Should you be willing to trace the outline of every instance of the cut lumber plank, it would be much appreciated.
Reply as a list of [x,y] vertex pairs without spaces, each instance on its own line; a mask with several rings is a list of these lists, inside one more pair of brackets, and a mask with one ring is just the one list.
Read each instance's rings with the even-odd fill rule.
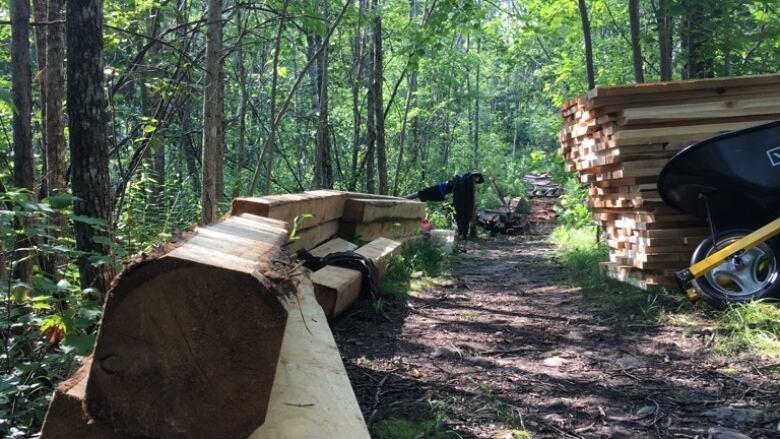
[[329,254],[356,250],[357,245],[340,238],[334,238],[309,251],[314,256],[319,257],[323,257]]
[[297,239],[288,242],[284,248],[286,252],[293,253],[302,248],[308,249],[313,248],[326,241],[335,235],[336,235],[339,229],[340,220],[333,220],[298,232],[297,235]]
[[312,273],[311,279],[314,285],[316,297],[325,314],[328,319],[334,318],[341,314],[346,308],[358,299],[361,291],[362,283],[362,273],[356,270],[333,266],[328,265]]
[[[231,216],[235,216],[244,213],[270,218],[286,222],[291,229],[295,217],[300,217],[301,221],[298,230],[303,230],[340,218],[342,214],[344,205],[347,195],[343,192],[328,190],[318,190],[292,194],[274,195],[262,197],[242,198],[237,198],[232,201]],[[304,215],[311,215],[311,217],[303,218]]]
[[322,310],[315,299],[312,282],[302,275],[296,296],[283,300],[289,315],[285,329],[280,357],[273,384],[266,422],[250,435],[248,439],[371,439],[334,339]]
[[90,421],[83,410],[83,406],[88,375],[92,362],[92,356],[85,358],[84,364],[69,378],[58,386],[51,401],[43,423],[40,439],[141,439],[141,437],[117,433],[107,426]]
[[366,199],[349,199],[345,202],[342,220],[355,223],[368,223],[372,222],[402,219],[416,219],[421,220],[425,214],[425,203],[416,201],[404,200]]
[[[317,300],[321,305],[328,319],[335,318],[345,311],[360,295],[362,283],[362,275],[361,271],[332,266],[326,266],[314,272],[311,276]],[[403,243],[385,238],[378,238],[355,251],[373,261],[382,276],[386,273],[391,259],[402,247]]]
[[388,238],[380,237],[361,247],[355,252],[373,260],[382,275],[386,274],[391,258],[400,251],[402,247],[402,243]]
[[381,237],[387,237],[392,239],[396,239],[408,237],[418,233],[420,225],[420,220],[413,219],[413,220],[383,221],[371,223],[354,223],[343,221],[339,225],[338,236],[344,239],[351,241],[359,240],[368,241]]
[[91,418],[124,433],[161,438],[244,438],[264,422],[288,314],[280,300],[292,288],[290,280],[273,267],[282,256],[280,248],[288,234],[282,222],[247,214],[243,214],[197,230],[177,248],[159,257],[146,259],[130,266],[118,277],[107,297],[86,390],[86,409]]
[[639,99],[641,95],[648,94],[654,95],[675,93],[684,91],[714,89],[732,87],[768,85],[780,85],[780,74],[767,74],[739,77],[711,78],[681,81],[653,82],[607,87],[597,87],[587,93],[587,99],[616,96],[629,96]]

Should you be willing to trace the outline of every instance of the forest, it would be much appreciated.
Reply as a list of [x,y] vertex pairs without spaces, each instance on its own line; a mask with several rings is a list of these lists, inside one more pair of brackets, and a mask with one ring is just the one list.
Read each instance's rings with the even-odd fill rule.
[[[780,1],[774,0],[201,0],[10,0],[0,5],[0,220],[0,326],[3,347],[0,358],[0,434],[4,437],[30,437],[39,431],[53,389],[72,372],[93,347],[105,292],[124,261],[200,224],[211,224],[229,210],[232,198],[328,189],[401,196],[470,170],[494,177],[505,194],[521,195],[526,172],[547,172],[567,190],[559,218],[573,230],[592,226],[583,190],[559,153],[560,105],[596,86],[770,73],[780,70]],[[435,224],[449,228],[448,210],[437,205],[429,214]],[[490,188],[483,184],[477,202],[484,207],[500,204]]]

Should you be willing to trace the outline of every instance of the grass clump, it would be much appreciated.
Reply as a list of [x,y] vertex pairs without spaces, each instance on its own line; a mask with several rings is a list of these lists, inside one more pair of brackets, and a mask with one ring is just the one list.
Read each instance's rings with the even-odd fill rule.
[[554,230],[551,236],[552,241],[558,245],[558,256],[568,271],[573,283],[579,287],[584,297],[604,308],[627,317],[638,316],[653,319],[663,319],[670,310],[679,311],[689,306],[683,298],[673,296],[662,290],[648,292],[619,281],[614,280],[604,275],[600,267],[601,262],[609,260],[607,246],[603,240],[598,241],[596,227],[572,228],[562,226]]
[[420,421],[416,421],[404,419],[394,418],[382,421],[376,426],[376,435],[378,439],[446,439],[448,435],[441,429],[442,423],[437,418]]
[[729,309],[715,314],[715,319],[717,323],[718,333],[715,342],[715,350],[724,354],[732,354],[742,352],[754,352],[766,357],[775,358],[780,358],[780,310],[775,303],[766,301],[757,301],[732,305]]
[[558,256],[569,272],[573,282],[580,287],[584,297],[604,308],[624,316],[634,315],[674,324],[692,327],[710,326],[714,323],[716,333],[713,345],[716,352],[727,355],[746,352],[769,358],[780,358],[780,309],[775,302],[759,301],[736,304],[723,311],[700,309],[693,313],[694,307],[682,294],[672,294],[664,290],[648,292],[608,278],[600,271],[599,263],[608,259],[608,250],[604,242],[597,242],[595,227],[577,229],[558,227],[550,238],[558,245]]
[[399,297],[404,297],[421,287],[428,285],[432,279],[446,275],[452,266],[453,254],[444,247],[425,239],[417,239],[406,242],[400,253],[392,258],[389,264],[387,272],[381,282],[380,289],[384,294]]

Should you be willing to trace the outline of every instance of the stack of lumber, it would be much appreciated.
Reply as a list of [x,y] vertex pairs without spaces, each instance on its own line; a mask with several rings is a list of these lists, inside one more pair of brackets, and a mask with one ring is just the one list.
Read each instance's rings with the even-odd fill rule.
[[694,247],[706,233],[705,225],[699,219],[678,212],[663,203],[657,191],[657,179],[662,168],[675,153],[688,145],[715,135],[780,118],[780,75],[758,76],[639,84],[614,87],[598,87],[584,96],[568,101],[561,109],[564,125],[561,135],[561,149],[569,170],[578,172],[581,183],[589,184],[589,201],[595,221],[605,230],[610,251],[610,260],[604,267],[610,276],[646,289],[658,285],[673,285],[674,272],[687,264]]
[[[361,247],[335,237],[346,212],[351,224],[359,225],[404,220],[418,224],[424,213],[420,203],[394,198],[334,191],[314,191],[306,193],[234,200],[232,212],[219,223],[200,228],[150,254],[137,257],[116,280],[108,293],[93,358],[55,391],[41,434],[42,439],[163,438],[289,439],[314,436],[325,439],[369,439],[368,432],[327,321],[345,310],[359,296],[362,273],[328,265],[314,273],[291,263],[288,254],[304,247],[319,256],[352,249],[373,261],[382,273],[402,243],[379,237]],[[415,230],[400,234],[409,238]]]

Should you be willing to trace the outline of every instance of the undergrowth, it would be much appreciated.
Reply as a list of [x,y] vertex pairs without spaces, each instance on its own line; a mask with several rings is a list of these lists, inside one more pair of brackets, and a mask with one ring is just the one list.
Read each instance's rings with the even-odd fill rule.
[[608,278],[599,270],[599,263],[608,260],[608,251],[604,242],[597,242],[595,227],[574,228],[560,227],[553,232],[551,238],[558,246],[558,256],[568,271],[573,282],[580,288],[584,297],[603,308],[627,317],[638,317],[694,326],[715,326],[714,350],[719,354],[728,355],[740,353],[750,353],[761,357],[780,358],[780,308],[774,303],[760,301],[734,305],[724,311],[716,311],[703,304],[692,305],[680,294],[662,290],[648,292]]
[[385,296],[391,296],[399,298],[404,298],[420,288],[429,284],[436,278],[447,276],[452,265],[452,252],[445,247],[438,245],[427,239],[416,239],[406,243],[403,247],[401,252],[393,257],[389,263],[388,270],[381,282],[380,289]]

